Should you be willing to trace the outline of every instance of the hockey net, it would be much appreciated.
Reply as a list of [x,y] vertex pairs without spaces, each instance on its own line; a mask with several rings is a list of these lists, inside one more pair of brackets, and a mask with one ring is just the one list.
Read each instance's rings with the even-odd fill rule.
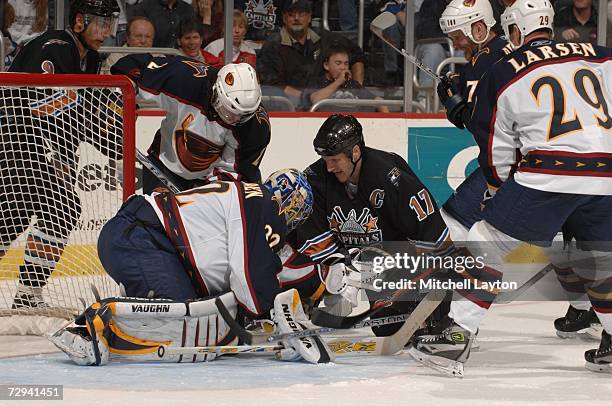
[[10,73],[0,73],[0,334],[43,334],[58,325],[59,319],[68,320],[95,301],[92,285],[104,297],[118,294],[118,287],[104,271],[97,254],[97,238],[102,227],[116,212],[125,198],[134,192],[135,101],[133,87],[127,78],[95,75],[49,75]]

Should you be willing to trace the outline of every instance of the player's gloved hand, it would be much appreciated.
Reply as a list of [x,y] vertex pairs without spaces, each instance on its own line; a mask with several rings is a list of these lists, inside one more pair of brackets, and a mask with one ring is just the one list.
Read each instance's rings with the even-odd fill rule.
[[319,271],[319,275],[329,294],[324,297],[324,302],[327,312],[340,316],[346,316],[350,314],[353,308],[358,306],[358,297],[359,289],[356,285],[360,285],[360,274],[346,266],[343,262],[329,266],[320,266]]
[[438,84],[437,91],[439,98],[446,110],[446,114],[448,119],[452,124],[461,129],[465,128],[465,125],[462,120],[462,111],[466,106],[466,102],[460,92],[461,87],[461,83],[459,74],[450,71]]
[[490,200],[494,197],[495,193],[495,191],[488,188],[487,188],[484,193],[483,198],[480,205],[481,207],[481,211],[484,210],[485,207]]
[[[307,328],[309,321],[304,312],[298,292],[294,288],[276,295],[274,302],[274,307],[272,311],[272,319],[276,326],[278,333],[289,333],[300,332]],[[296,361],[302,359],[311,363],[326,363],[334,360],[334,355],[333,353],[319,335],[305,337],[295,337],[282,340],[282,343],[285,348],[277,353],[277,358],[286,361]]]

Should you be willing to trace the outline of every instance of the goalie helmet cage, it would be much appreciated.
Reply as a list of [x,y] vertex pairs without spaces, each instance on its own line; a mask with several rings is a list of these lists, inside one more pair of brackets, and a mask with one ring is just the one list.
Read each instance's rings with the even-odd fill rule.
[[[57,75],[14,73],[0,73],[0,334],[46,334],[95,301],[92,284],[103,297],[119,294],[119,288],[104,271],[97,254],[97,238],[102,227],[116,212],[124,200],[135,192],[135,95],[133,86],[127,77],[95,75]],[[42,299],[42,303],[28,303],[14,300],[24,286],[26,291],[35,293],[33,302]],[[23,267],[26,260],[35,267]]]

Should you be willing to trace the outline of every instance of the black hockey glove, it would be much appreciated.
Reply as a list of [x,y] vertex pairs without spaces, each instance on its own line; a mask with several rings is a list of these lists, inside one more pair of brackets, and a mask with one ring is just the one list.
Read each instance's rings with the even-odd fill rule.
[[438,95],[441,102],[445,107],[448,120],[459,129],[464,129],[465,125],[462,120],[462,111],[466,106],[466,102],[463,98],[460,92],[461,87],[460,84],[460,77],[457,73],[450,72],[438,83],[437,90]]

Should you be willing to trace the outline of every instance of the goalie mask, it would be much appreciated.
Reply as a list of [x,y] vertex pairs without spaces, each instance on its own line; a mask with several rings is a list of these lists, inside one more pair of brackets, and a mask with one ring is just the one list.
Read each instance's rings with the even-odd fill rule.
[[332,156],[342,153],[346,153],[350,158],[352,155],[351,150],[354,145],[360,145],[362,151],[364,146],[364,139],[361,125],[354,116],[350,115],[334,114],[327,118],[327,119],[320,128],[313,142],[314,148],[318,155],[323,156]]
[[[553,28],[554,10],[550,0],[516,0],[512,5],[508,6],[501,16],[501,23],[505,35],[512,48],[516,49],[524,44],[525,37],[536,30],[547,29],[553,32]],[[520,32],[519,46],[515,45],[510,40],[510,29],[512,25],[517,25]]]
[[312,212],[313,200],[313,194],[312,189],[305,176],[302,172],[296,169],[285,169],[277,171],[270,175],[263,185],[272,195],[272,199],[276,201],[279,206],[279,213],[285,217],[289,231],[294,229],[308,218]]
[[[476,44],[480,44],[487,40],[488,33],[495,24],[495,20],[492,8],[488,0],[452,0],[446,7],[439,21],[440,28],[445,35],[455,31],[460,31],[473,42]],[[483,21],[487,28],[487,35],[483,40],[479,42],[475,40],[472,34],[472,25],[478,21]]]
[[226,65],[219,70],[215,84],[213,86],[212,106],[221,119],[228,125],[238,125],[246,122],[253,117],[255,113],[258,109],[261,101],[261,89],[254,69],[248,63],[242,63],[238,64],[230,64]]

